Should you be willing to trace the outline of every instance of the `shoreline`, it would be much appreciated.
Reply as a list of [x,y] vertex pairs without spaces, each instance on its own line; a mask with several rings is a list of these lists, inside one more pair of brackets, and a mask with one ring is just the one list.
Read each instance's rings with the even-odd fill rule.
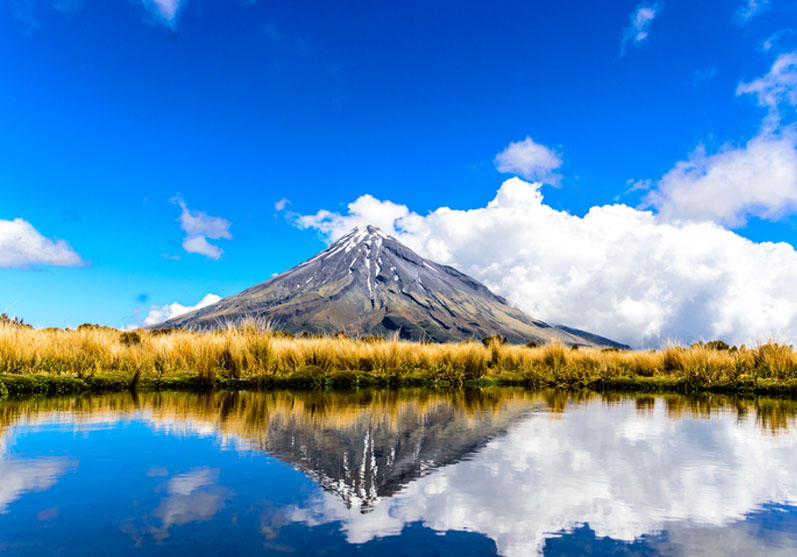
[[256,376],[244,378],[218,377],[211,383],[206,382],[200,373],[193,372],[177,373],[166,376],[140,378],[135,382],[121,374],[101,373],[82,378],[44,373],[0,374],[0,400],[38,395],[53,396],[77,394],[99,394],[125,392],[183,391],[187,392],[266,391],[289,389],[323,391],[354,391],[373,388],[386,389],[422,388],[432,390],[456,390],[498,387],[519,387],[530,390],[553,389],[570,392],[587,391],[598,393],[615,392],[646,394],[695,394],[708,393],[747,396],[767,395],[797,398],[797,380],[720,381],[702,384],[675,377],[622,377],[569,382],[513,377],[507,374],[457,381],[419,375],[400,378],[379,377],[356,371],[337,371],[316,374],[300,373],[287,376]]

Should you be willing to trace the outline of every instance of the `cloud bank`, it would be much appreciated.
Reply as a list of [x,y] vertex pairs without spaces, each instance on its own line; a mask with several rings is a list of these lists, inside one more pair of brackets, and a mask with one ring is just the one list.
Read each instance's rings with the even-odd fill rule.
[[539,184],[513,178],[503,182],[494,199],[485,206],[464,211],[441,207],[424,216],[412,211],[407,207],[365,195],[350,203],[345,214],[327,211],[298,217],[298,226],[317,229],[326,240],[336,240],[354,227],[373,223],[428,258],[453,266],[474,277],[530,315],[555,323],[583,328],[638,347],[655,347],[668,340],[687,342],[698,339],[724,338],[737,344],[777,338],[797,339],[797,291],[792,287],[797,277],[797,252],[787,243],[754,243],[712,222],[666,222],[650,211],[643,211],[620,204],[593,207],[582,218],[546,205]]
[[177,198],[175,202],[181,207],[182,211],[179,220],[182,230],[187,234],[181,245],[187,253],[197,253],[213,259],[219,259],[224,250],[211,243],[207,239],[231,239],[232,235],[229,231],[231,223],[223,218],[210,216],[203,212],[188,209],[184,200]]
[[220,296],[210,293],[205,296],[195,306],[185,306],[176,302],[165,305],[152,305],[147,315],[141,324],[143,327],[155,325],[176,317],[190,312],[213,304],[221,300]]
[[83,264],[80,257],[64,240],[54,240],[44,237],[29,223],[18,218],[13,220],[0,220],[0,268],[24,268],[39,265],[70,266],[77,266]]

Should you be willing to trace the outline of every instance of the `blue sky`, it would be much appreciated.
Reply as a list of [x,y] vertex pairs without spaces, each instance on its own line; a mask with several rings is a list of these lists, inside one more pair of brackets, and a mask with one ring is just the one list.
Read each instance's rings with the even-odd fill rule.
[[[466,211],[487,207],[504,181],[516,174],[529,183],[541,178],[545,208],[575,217],[618,202],[636,210],[650,209],[657,222],[707,222],[754,242],[756,255],[764,241],[795,243],[792,123],[797,96],[790,67],[775,76],[772,65],[797,49],[797,4],[781,0],[701,2],[500,2],[406,2],[398,4],[209,0],[8,0],[0,10],[0,222],[17,223],[0,229],[0,309],[41,327],[97,322],[119,327],[141,322],[152,307],[176,302],[190,307],[209,293],[229,296],[313,255],[339,232],[319,225],[318,211],[327,210],[348,226],[349,204],[367,194],[379,203],[392,202],[423,218],[445,207]],[[740,330],[716,312],[739,296],[738,277],[722,298],[700,302],[694,290],[669,292],[665,297],[683,298],[645,318],[670,320],[647,337],[654,340],[721,334],[741,337],[797,334],[797,309],[778,315],[772,330]],[[705,168],[723,164],[712,155],[755,150],[746,143],[758,137],[770,141],[759,150],[768,168],[773,145],[782,157],[777,191],[768,195],[749,194],[773,183],[754,166],[728,163],[735,177],[715,197],[740,201],[720,209],[693,192],[703,187],[694,179],[668,174],[682,162],[707,157]],[[492,279],[485,269],[496,262],[429,248],[429,238],[455,245],[449,230],[404,239],[419,251],[457,265],[506,295],[524,288]],[[540,317],[630,336],[597,319],[580,320],[566,305],[528,302],[537,290],[510,300]],[[682,323],[696,302],[704,304],[711,327]],[[759,293],[773,306],[797,304],[786,289]],[[519,158],[503,168],[496,157],[515,141]],[[522,146],[544,148],[557,165],[526,159],[541,153]],[[524,274],[523,285],[549,270],[538,265]],[[629,300],[613,298],[618,303],[649,304],[650,291]],[[68,243],[42,246],[19,218],[44,240]],[[657,269],[659,279],[673,285],[680,279]],[[772,264],[791,274],[793,254],[785,254],[787,264]],[[406,223],[397,222],[395,232],[409,234]],[[573,298],[573,289],[551,294]],[[770,283],[797,277],[778,275]]]

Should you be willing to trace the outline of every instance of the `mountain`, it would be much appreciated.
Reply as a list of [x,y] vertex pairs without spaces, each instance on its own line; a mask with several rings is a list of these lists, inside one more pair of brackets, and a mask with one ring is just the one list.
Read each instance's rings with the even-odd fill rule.
[[555,327],[526,315],[492,292],[483,284],[449,266],[441,265],[420,256],[392,237],[371,226],[355,229],[309,260],[269,280],[213,304],[160,324],[156,328],[179,327],[201,330],[216,329],[251,318],[269,323],[275,329],[293,333],[304,332],[330,334],[341,331],[353,336],[398,334],[400,338],[441,342],[479,339],[496,334],[504,336],[512,343],[544,343],[557,339],[564,343],[586,346],[624,346],[608,339],[568,327]]

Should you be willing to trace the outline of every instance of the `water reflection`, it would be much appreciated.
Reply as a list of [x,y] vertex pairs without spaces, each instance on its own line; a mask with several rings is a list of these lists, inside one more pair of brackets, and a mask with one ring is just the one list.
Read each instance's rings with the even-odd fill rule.
[[166,538],[170,527],[197,521],[205,521],[211,519],[223,506],[228,490],[217,485],[219,469],[198,468],[183,474],[172,477],[166,484],[167,495],[153,512],[153,516],[160,520],[160,526],[150,530],[154,537],[159,540]]
[[446,395],[424,391],[345,393],[233,393],[220,396],[209,395],[189,396],[174,393],[142,395],[134,398],[110,397],[68,399],[45,399],[8,405],[3,415],[5,421],[22,420],[27,424],[63,421],[82,427],[141,416],[159,430],[175,434],[219,435],[223,442],[244,449],[258,449],[279,456],[282,461],[296,466],[352,507],[367,512],[373,503],[392,494],[410,481],[442,465],[458,461],[504,431],[505,427],[543,402],[522,391],[476,391]]
[[0,448],[0,514],[8,512],[9,504],[26,492],[37,491],[44,491],[53,485],[70,467],[70,463],[63,459],[19,459],[7,456],[4,451]]
[[693,522],[722,526],[769,502],[783,503],[796,501],[797,483],[791,470],[796,460],[794,432],[780,429],[778,436],[762,435],[757,422],[731,420],[716,416],[711,420],[673,419],[670,405],[645,409],[647,416],[641,420],[637,409],[627,404],[611,404],[596,412],[590,405],[575,406],[555,419],[529,419],[517,424],[506,436],[493,440],[471,459],[419,480],[367,516],[348,512],[327,494],[296,508],[292,518],[313,525],[340,520],[351,542],[360,543],[378,536],[398,534],[406,523],[420,521],[436,530],[464,529],[483,533],[496,541],[499,551],[508,555],[526,555],[541,551],[547,536],[588,523],[597,536],[629,541],[666,528],[669,522]]
[[[644,554],[742,553],[746,549],[790,552],[797,544],[797,480],[791,472],[797,460],[797,401],[722,397],[632,396],[499,389],[449,393],[422,391],[343,393],[274,392],[191,395],[173,393],[12,401],[0,405],[0,547],[23,555],[34,520],[64,537],[58,527],[83,502],[65,497],[58,489],[89,490],[106,481],[122,490],[103,502],[121,539],[112,536],[94,541],[101,548],[178,549],[190,530],[192,539],[225,540],[241,549],[255,543],[261,551],[327,549],[329,553],[390,553],[390,539],[404,547],[434,543],[442,553],[483,552],[517,555],[623,551]],[[12,525],[19,530],[12,543],[3,543],[2,531]],[[90,469],[91,463],[101,461],[106,470]],[[92,523],[76,526],[92,532]],[[111,445],[119,454],[105,454]]]

